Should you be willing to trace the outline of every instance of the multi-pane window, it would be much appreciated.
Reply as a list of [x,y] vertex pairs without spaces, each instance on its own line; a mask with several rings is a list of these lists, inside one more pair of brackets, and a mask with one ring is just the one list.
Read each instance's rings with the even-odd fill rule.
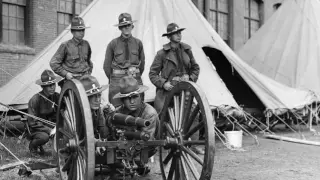
[[24,45],[25,43],[25,20],[26,0],[2,0],[1,6],[2,14],[1,20],[2,24],[1,31],[1,42],[7,44],[13,44]]
[[71,22],[72,17],[76,15],[78,15],[93,1],[91,0],[57,0],[57,7],[58,11],[57,16],[58,21],[57,22],[57,28],[58,34],[62,32]]
[[209,13],[208,20],[209,22],[214,28],[217,32],[222,38],[225,42],[229,44],[230,39],[229,32],[229,0],[210,0]]
[[259,29],[261,21],[260,4],[257,0],[245,0],[245,14],[244,18],[245,28],[245,41],[246,41]]

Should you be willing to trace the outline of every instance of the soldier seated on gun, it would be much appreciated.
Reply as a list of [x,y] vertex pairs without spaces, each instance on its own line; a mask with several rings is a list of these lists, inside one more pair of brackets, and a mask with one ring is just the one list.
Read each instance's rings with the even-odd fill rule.
[[[102,92],[108,88],[108,85],[104,85],[100,86],[100,85],[96,78],[90,75],[85,75],[80,78],[80,82],[81,82],[87,94],[90,106],[92,115],[93,124],[95,139],[96,141],[102,139],[107,139],[109,133],[109,129],[105,122],[106,122],[103,111],[110,110],[110,111],[114,110],[113,106],[111,104],[103,106],[101,106],[101,98]],[[96,154],[101,154],[100,149],[101,148],[97,148]]]
[[[156,130],[159,124],[159,120],[158,115],[155,109],[150,105],[142,101],[141,95],[144,91],[148,90],[148,87],[143,85],[139,85],[138,81],[134,77],[130,76],[126,76],[121,78],[119,84],[120,88],[120,92],[116,94],[113,98],[118,98],[122,101],[122,105],[116,108],[115,113],[119,113],[121,114],[128,115],[133,118],[140,118],[144,120],[148,120],[151,124],[149,126],[140,128],[137,127],[136,130],[149,134],[150,138],[149,140],[154,140],[155,138]],[[145,175],[150,172],[150,169],[141,162],[135,162],[138,166],[137,173],[140,175]],[[150,148],[148,154],[148,158],[154,155],[156,151],[154,148]]]
[[[55,92],[56,88],[56,84],[63,78],[55,76],[53,72],[49,70],[44,70],[42,74],[41,73],[41,78],[35,82],[42,87],[42,91],[36,94],[29,100],[28,107],[28,114],[53,122],[57,121],[56,120],[56,113],[59,96],[59,93]],[[34,155],[40,154],[41,155],[46,154],[42,146],[48,142],[51,134],[52,129],[47,126],[42,122],[38,121],[34,118],[28,117],[28,129],[30,132],[30,140],[29,149],[31,154]],[[39,148],[40,152],[37,152]]]

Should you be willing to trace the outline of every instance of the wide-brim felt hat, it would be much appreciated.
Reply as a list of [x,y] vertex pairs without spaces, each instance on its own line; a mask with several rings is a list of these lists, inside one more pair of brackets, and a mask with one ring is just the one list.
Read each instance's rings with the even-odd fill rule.
[[84,21],[81,17],[77,16],[76,16],[74,17],[73,17],[71,21],[71,25],[70,29],[73,30],[83,30],[91,27],[85,25]]
[[85,75],[80,78],[80,82],[81,82],[84,88],[87,95],[87,96],[91,96],[95,94],[101,93],[109,87],[109,85],[103,85],[101,86],[98,81],[94,76],[89,75]]
[[185,28],[181,28],[175,23],[170,23],[167,27],[167,33],[164,33],[162,36],[162,37],[171,35],[177,32],[179,32],[185,30]]
[[124,26],[129,24],[133,24],[133,23],[138,21],[136,20],[132,20],[132,18],[130,14],[128,13],[122,13],[120,14],[118,19],[119,23],[114,25],[115,26],[119,27]]
[[134,77],[130,76],[126,76],[122,78],[121,77],[119,84],[120,88],[120,92],[116,94],[113,98],[113,99],[122,98],[130,97],[130,96],[142,93],[148,90],[149,89],[147,86],[143,85],[139,85],[137,80]]
[[43,86],[45,86],[60,82],[63,78],[59,76],[55,76],[53,72],[50,70],[46,70],[48,69],[44,70],[42,74],[41,73],[41,78],[35,81],[37,82],[34,82],[38,85]]

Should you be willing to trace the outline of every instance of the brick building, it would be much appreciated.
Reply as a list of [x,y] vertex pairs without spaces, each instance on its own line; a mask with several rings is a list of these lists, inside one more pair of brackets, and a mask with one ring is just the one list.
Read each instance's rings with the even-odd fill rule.
[[[0,20],[0,87],[8,81],[21,69],[27,65],[32,60],[34,56],[48,45],[70,22],[72,16],[79,14],[89,5],[92,0],[0,0],[0,9],[2,16]],[[194,3],[224,40],[235,50],[242,46],[263,23],[268,19],[283,0],[192,0]]]

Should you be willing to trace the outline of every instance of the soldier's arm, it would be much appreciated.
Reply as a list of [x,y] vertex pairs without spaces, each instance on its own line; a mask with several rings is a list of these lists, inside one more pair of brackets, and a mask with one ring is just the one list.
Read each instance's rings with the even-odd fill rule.
[[160,75],[160,71],[161,71],[163,67],[163,62],[162,57],[158,52],[150,68],[149,77],[150,81],[157,87],[161,89],[166,81],[166,79],[162,78]]
[[50,66],[55,73],[63,77],[65,77],[68,72],[68,71],[63,68],[62,65],[64,61],[64,59],[66,55],[66,44],[64,43],[62,43],[57,51],[54,55],[50,62]]
[[191,65],[190,70],[190,75],[189,73],[190,79],[194,82],[195,82],[199,79],[198,78],[200,72],[200,68],[197,62],[196,62],[192,52],[191,49],[187,51],[187,52],[189,56]]
[[89,74],[91,74],[93,69],[93,62],[91,60],[92,50],[90,45],[88,42],[88,50],[89,48],[88,57],[88,64],[90,68],[89,70]]
[[[28,107],[28,114],[38,117],[40,105],[39,107],[39,96],[34,96],[29,100]],[[44,129],[45,128],[42,123],[38,122],[33,118],[28,116],[27,118],[28,122],[28,126],[32,129],[38,131],[40,131]]]
[[142,74],[144,72],[145,64],[145,56],[142,42],[140,40],[139,42],[139,53],[140,67],[140,73]]
[[111,73],[112,73],[112,69],[111,66],[114,55],[113,49],[113,45],[112,41],[108,44],[105,56],[105,59],[103,67],[105,73],[108,78],[110,79]]

